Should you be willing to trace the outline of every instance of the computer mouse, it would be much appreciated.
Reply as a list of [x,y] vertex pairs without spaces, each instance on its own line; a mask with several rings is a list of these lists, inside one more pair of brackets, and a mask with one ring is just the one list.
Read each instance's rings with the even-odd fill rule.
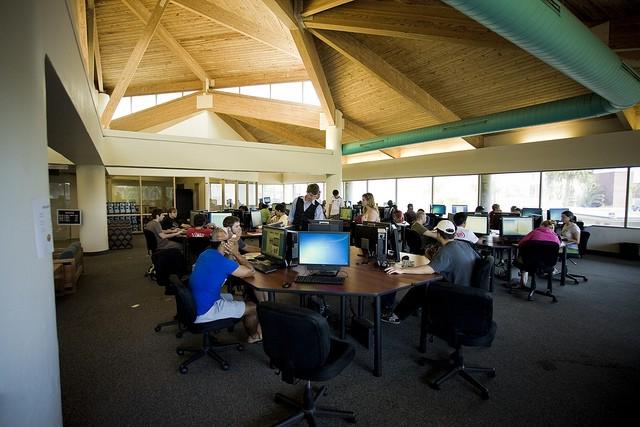
[[289,282],[284,282],[282,286],[284,288],[289,288],[291,287],[291,283]]

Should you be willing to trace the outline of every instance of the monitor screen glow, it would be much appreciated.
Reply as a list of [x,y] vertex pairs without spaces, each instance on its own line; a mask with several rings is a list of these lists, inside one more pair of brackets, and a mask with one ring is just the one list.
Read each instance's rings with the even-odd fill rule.
[[444,216],[446,213],[446,206],[441,204],[433,204],[435,205],[431,205],[431,213],[440,216]]
[[340,208],[339,218],[342,220],[345,220],[350,221],[352,218],[352,209],[343,207],[344,208]]
[[488,227],[489,225],[488,216],[475,216],[469,215],[466,220],[466,228],[476,234],[480,234],[484,235],[489,233]]
[[521,216],[526,217],[535,215],[540,216],[542,215],[542,209],[540,208],[522,208],[521,212]]
[[299,258],[299,265],[324,266],[349,266],[350,240],[350,234],[341,232],[298,232]]
[[217,227],[222,228],[223,226],[223,222],[226,217],[231,215],[229,213],[221,212],[209,212],[209,223],[213,224]]
[[502,224],[501,235],[506,236],[513,236],[517,237],[526,235],[533,230],[533,218],[529,217],[502,217]]
[[548,218],[546,219],[557,221],[555,222],[560,222],[561,220],[561,213],[569,209],[565,208],[550,208],[547,212],[547,213]]
[[467,212],[468,210],[468,205],[452,205],[452,213],[454,214],[460,212]]
[[273,228],[269,226],[263,227],[262,236],[261,253],[267,257],[281,261],[285,258],[286,235],[287,231],[282,228]]
[[253,228],[255,228],[262,225],[262,216],[261,211],[251,211],[251,221]]

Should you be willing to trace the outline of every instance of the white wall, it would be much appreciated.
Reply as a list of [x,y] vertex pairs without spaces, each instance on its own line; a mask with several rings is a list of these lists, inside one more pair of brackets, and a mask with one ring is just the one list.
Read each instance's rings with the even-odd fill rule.
[[207,111],[202,111],[194,116],[174,125],[160,131],[158,134],[180,136],[187,136],[212,139],[239,140],[244,139],[230,127],[215,113]]

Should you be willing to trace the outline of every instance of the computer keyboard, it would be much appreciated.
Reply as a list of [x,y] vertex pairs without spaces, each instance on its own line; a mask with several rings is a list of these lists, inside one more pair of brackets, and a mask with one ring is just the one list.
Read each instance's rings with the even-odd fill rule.
[[310,275],[298,275],[295,279],[295,283],[314,284],[332,284],[339,285],[344,283],[345,276],[332,276]]
[[264,262],[250,261],[250,262],[256,270],[262,273],[266,274],[271,273],[277,271],[278,267],[274,265],[269,262]]

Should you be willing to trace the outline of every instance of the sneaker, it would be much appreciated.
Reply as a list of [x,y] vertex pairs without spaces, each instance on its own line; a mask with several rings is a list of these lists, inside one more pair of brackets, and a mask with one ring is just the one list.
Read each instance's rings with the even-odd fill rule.
[[381,321],[388,323],[395,324],[400,324],[401,321],[395,313],[390,313],[392,314],[386,314],[381,316]]

